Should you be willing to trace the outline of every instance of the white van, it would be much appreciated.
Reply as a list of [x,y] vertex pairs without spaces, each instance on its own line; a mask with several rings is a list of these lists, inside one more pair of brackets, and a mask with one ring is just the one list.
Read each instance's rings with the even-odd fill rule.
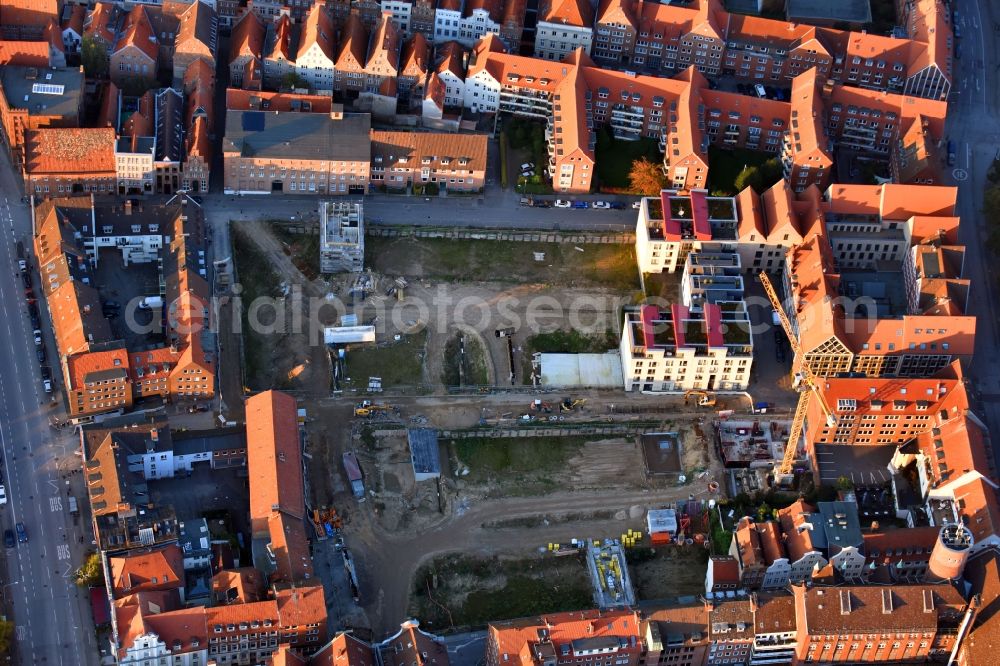
[[150,296],[143,298],[138,307],[146,310],[154,308],[159,308],[163,306],[163,298],[159,296]]

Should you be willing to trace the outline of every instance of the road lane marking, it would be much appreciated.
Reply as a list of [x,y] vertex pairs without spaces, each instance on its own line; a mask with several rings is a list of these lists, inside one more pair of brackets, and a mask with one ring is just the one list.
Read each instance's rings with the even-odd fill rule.
[[67,560],[71,557],[70,553],[70,549],[69,545],[66,544],[57,546],[57,555],[59,560]]
[[49,498],[50,510],[53,512],[59,512],[63,511],[62,499],[61,496],[54,496]]
[[16,640],[21,641],[25,639],[27,632],[27,628],[23,625],[17,625],[15,631],[15,636]]

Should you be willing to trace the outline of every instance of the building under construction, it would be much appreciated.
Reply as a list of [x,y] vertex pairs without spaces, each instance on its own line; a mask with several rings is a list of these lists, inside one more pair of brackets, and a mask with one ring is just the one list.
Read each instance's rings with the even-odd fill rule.
[[602,609],[634,607],[636,600],[627,567],[624,549],[618,540],[591,541],[586,554],[587,566],[592,579],[596,604]]
[[361,202],[337,201],[324,201],[319,203],[320,233],[320,269],[322,273],[359,272],[363,269],[364,257],[364,240],[363,207]]
[[717,439],[720,456],[727,468],[771,468],[782,460],[785,446],[791,426],[790,421],[770,420],[739,421],[728,420],[717,422]]

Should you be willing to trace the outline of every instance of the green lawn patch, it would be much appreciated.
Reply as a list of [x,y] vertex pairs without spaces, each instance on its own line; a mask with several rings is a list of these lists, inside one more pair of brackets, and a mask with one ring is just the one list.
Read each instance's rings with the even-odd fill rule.
[[280,280],[267,258],[252,241],[241,233],[236,225],[231,225],[234,261],[239,282],[243,290],[240,295],[243,305],[242,310],[243,362],[246,381],[251,389],[263,389],[270,388],[273,379],[269,346],[265,339],[265,334],[254,331],[249,324],[249,306],[256,298],[281,296],[278,287]]
[[319,232],[296,233],[290,229],[298,228],[285,222],[277,221],[270,221],[269,225],[273,233],[283,244],[286,253],[299,271],[309,280],[315,280],[320,275],[320,266],[319,247],[320,243]]
[[734,196],[738,193],[735,184],[736,178],[745,167],[759,167],[769,160],[776,157],[771,153],[741,149],[723,149],[711,144],[709,148],[709,171],[708,182],[710,194],[724,196]]
[[615,331],[608,329],[604,335],[596,334],[587,335],[573,328],[573,330],[560,330],[536,334],[527,339],[526,346],[531,352],[556,353],[602,353],[618,347],[618,338]]
[[481,438],[457,439],[453,441],[455,456],[471,470],[466,478],[472,481],[500,476],[523,474],[543,474],[558,471],[578,452],[587,441],[598,438],[581,436],[563,436],[559,437]]
[[542,555],[513,559],[494,557],[484,558],[454,554],[437,558],[419,569],[414,578],[410,607],[411,615],[420,618],[422,625],[439,632],[484,627],[488,622],[588,608],[593,604],[590,582],[582,557]]
[[[544,284],[570,286],[598,286],[627,291],[640,289],[633,245],[587,244],[578,246],[568,243],[554,243],[405,237],[401,238],[371,237],[366,240],[366,260],[369,266],[383,273],[452,281],[482,281]],[[542,262],[535,259],[536,251],[545,254]]]
[[659,150],[658,143],[655,139],[644,138],[634,141],[629,141],[616,139],[604,129],[598,132],[596,148],[597,172],[601,187],[626,188],[630,186],[629,175],[633,161],[644,157],[655,163],[662,163],[663,155]]
[[[478,338],[459,334],[455,336],[446,344],[444,358],[444,366],[442,374],[442,383],[447,386],[474,386],[485,385],[489,383],[489,377],[486,353]],[[461,354],[463,336],[465,355]]]
[[417,333],[405,336],[398,342],[382,346],[371,346],[346,351],[346,375],[350,380],[344,382],[347,388],[364,389],[368,386],[369,377],[381,377],[383,388],[402,386],[416,386],[422,384],[422,370],[427,334],[425,329]]

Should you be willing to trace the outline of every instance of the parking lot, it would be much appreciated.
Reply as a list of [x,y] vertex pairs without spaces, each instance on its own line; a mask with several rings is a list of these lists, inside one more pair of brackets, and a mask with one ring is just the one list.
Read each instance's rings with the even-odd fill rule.
[[[178,520],[189,520],[215,511],[229,511],[234,528],[243,534],[248,544],[251,533],[249,519],[249,512],[244,508],[249,506],[249,488],[246,468],[213,469],[206,463],[195,465],[191,475],[153,481],[149,485],[152,502],[156,504],[170,504],[174,507]],[[243,507],[233,512],[233,507]]]
[[160,325],[152,331],[148,328],[152,322],[154,314],[152,311],[136,309],[133,317],[139,327],[130,327],[127,323],[130,302],[159,294],[159,280],[158,269],[155,263],[124,265],[121,253],[114,250],[101,250],[96,273],[102,304],[115,303],[120,306],[117,311],[105,310],[111,324],[113,334],[116,338],[124,340],[129,350],[140,350],[162,345],[165,339]]

